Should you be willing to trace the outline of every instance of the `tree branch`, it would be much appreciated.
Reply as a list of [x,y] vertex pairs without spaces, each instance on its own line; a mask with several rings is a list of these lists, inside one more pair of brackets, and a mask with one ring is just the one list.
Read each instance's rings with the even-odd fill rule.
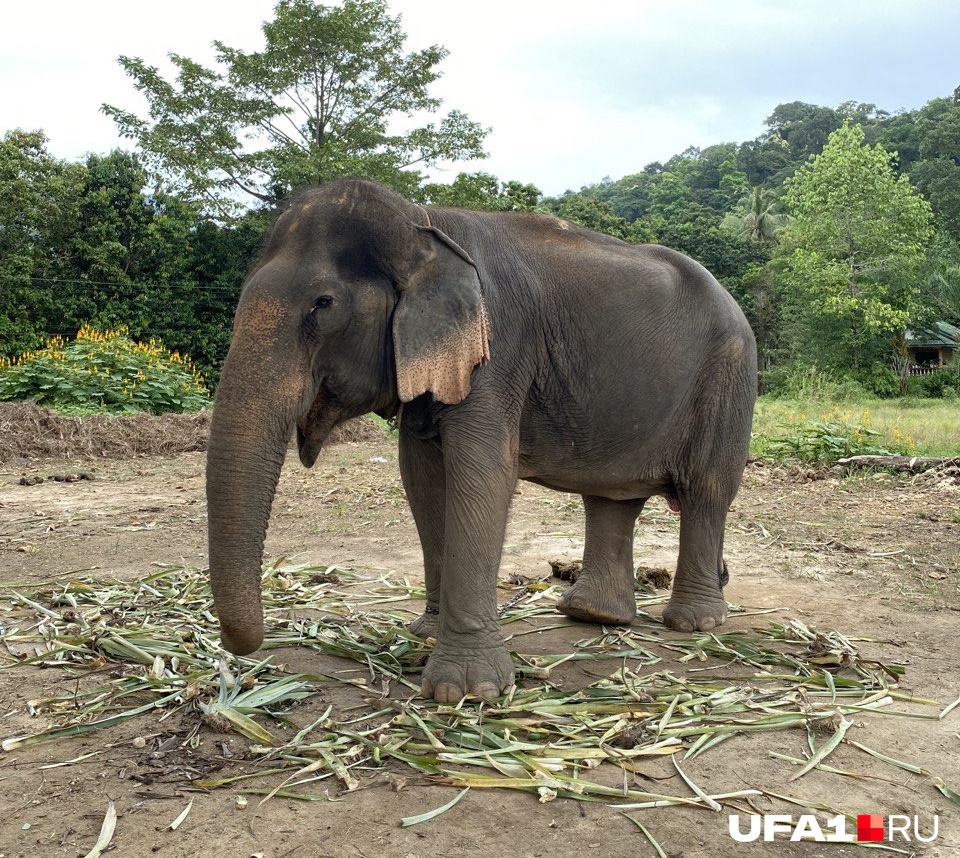
[[[272,105],[279,115],[284,117],[303,140],[308,148],[310,144],[310,141],[301,128],[290,115],[287,109],[277,102],[266,88],[261,85],[255,88],[261,92],[268,102]],[[298,99],[294,98],[285,89],[284,94],[293,101],[309,116],[309,111]],[[277,128],[275,132],[293,145],[299,145],[288,136],[284,135]],[[270,123],[271,129],[275,129],[274,124]]]
[[913,457],[893,455],[888,456],[878,455],[855,455],[847,458],[839,459],[837,463],[851,468],[860,467],[892,467],[899,471],[913,473],[934,469],[939,469],[951,467],[960,467],[960,457]]

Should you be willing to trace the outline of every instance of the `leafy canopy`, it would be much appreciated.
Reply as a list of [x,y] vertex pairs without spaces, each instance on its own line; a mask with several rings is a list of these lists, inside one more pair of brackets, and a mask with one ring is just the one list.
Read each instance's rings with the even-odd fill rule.
[[502,211],[536,211],[543,193],[535,186],[514,181],[502,182],[493,175],[482,172],[469,174],[460,172],[451,184],[429,183],[423,187],[421,193],[424,203],[431,205],[469,208],[481,210]]
[[776,231],[782,226],[786,219],[784,215],[778,211],[778,201],[771,192],[756,186],[739,200],[735,208],[726,214],[721,224],[722,228],[738,236],[744,237],[755,242],[776,242]]
[[378,179],[411,196],[423,181],[418,170],[443,161],[484,158],[482,143],[488,131],[455,109],[436,122],[417,125],[417,118],[437,111],[442,102],[429,94],[429,86],[440,76],[436,68],[448,52],[438,45],[405,54],[400,18],[388,15],[386,0],[346,0],[342,6],[323,6],[309,0],[279,0],[272,20],[263,23],[264,49],[250,54],[215,40],[215,69],[171,52],[168,57],[178,71],[172,83],[141,58],[122,56],[118,60],[148,103],[148,119],[106,103],[102,109],[116,121],[122,135],[137,141],[149,165],[174,181],[181,192],[221,217],[239,211],[242,199],[272,205],[293,189],[346,175]]
[[786,184],[786,202],[794,216],[782,232],[779,253],[784,272],[784,282],[789,294],[822,320],[839,324],[848,357],[857,368],[863,345],[872,337],[895,332],[908,325],[917,308],[916,272],[924,257],[925,246],[933,233],[930,205],[918,194],[905,176],[896,176],[892,158],[880,145],[865,145],[863,128],[846,123],[831,134],[821,154],[809,160]]
[[13,354],[44,342],[51,332],[45,328],[46,320],[55,316],[58,309],[54,295],[44,288],[48,280],[58,276],[72,261],[72,234],[79,220],[79,202],[83,177],[83,166],[58,160],[47,151],[46,139],[42,132],[16,129],[0,137],[0,292],[0,353]]

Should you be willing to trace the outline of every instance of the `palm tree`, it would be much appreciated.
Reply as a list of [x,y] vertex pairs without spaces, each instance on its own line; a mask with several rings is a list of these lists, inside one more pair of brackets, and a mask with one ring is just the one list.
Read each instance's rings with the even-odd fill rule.
[[752,241],[776,243],[775,233],[785,221],[787,216],[776,211],[778,202],[771,192],[758,186],[739,200],[737,206],[726,215],[722,223],[723,228],[750,239]]

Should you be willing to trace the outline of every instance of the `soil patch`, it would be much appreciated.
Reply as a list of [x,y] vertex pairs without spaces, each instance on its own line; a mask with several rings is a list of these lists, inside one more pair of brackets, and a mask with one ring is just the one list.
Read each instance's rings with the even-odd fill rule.
[[[848,739],[928,770],[956,789],[960,786],[960,706],[941,721],[935,714],[960,695],[960,486],[952,475],[932,473],[910,478],[880,474],[821,474],[817,480],[757,465],[750,468],[728,521],[725,548],[730,573],[727,600],[750,611],[773,610],[765,616],[732,614],[723,630],[749,630],[768,619],[842,631],[866,657],[905,667],[898,692],[938,701],[926,706],[893,701],[899,717],[858,716],[827,762],[846,774],[817,769],[790,783],[798,767],[773,753],[801,759],[830,736],[795,729],[739,735],[681,764],[687,777],[710,794],[756,788],[792,798],[800,804],[765,798],[738,812],[815,813],[822,823],[837,812],[916,815],[926,835],[933,814],[940,816],[937,842],[894,844],[918,855],[946,858],[960,853],[960,809],[937,791],[930,776],[911,774],[864,753]],[[249,741],[181,714],[162,721],[149,712],[102,732],[23,748],[0,756],[0,853],[4,856],[84,856],[97,839],[109,798],[119,814],[113,842],[118,854],[184,856],[416,856],[492,854],[514,856],[656,856],[640,830],[607,802],[539,801],[537,795],[476,787],[440,818],[405,829],[399,820],[445,805],[457,792],[398,764],[356,773],[359,789],[346,793],[327,781],[306,788],[320,799],[308,802],[278,795],[257,811],[260,796],[248,795],[246,810],[237,809],[241,789],[276,787],[267,776],[208,791],[191,782],[237,774],[255,765]],[[0,467],[0,575],[5,591],[33,591],[88,575],[119,583],[145,579],[161,564],[202,566],[206,563],[203,452],[147,456],[148,445],[129,458],[111,458],[96,446],[58,458],[34,458],[36,451]],[[395,440],[378,429],[376,437],[332,446],[309,473],[290,455],[281,477],[266,545],[267,559],[336,566],[375,581],[381,573],[422,586],[420,546],[399,478]],[[583,513],[580,499],[521,483],[514,500],[501,569],[501,604],[515,597],[517,587],[550,584],[550,560],[573,561],[583,556]],[[857,845],[778,842],[736,845],[728,833],[729,806],[719,813],[698,808],[661,808],[632,812],[672,856],[863,856]],[[36,698],[84,693],[96,684],[98,675],[16,665],[0,671],[0,738],[35,731],[51,723],[50,715],[30,715]],[[292,645],[273,653],[289,669],[332,676],[323,694],[292,709],[286,739],[333,707],[339,717],[369,703],[353,679],[372,682],[368,668]],[[649,569],[675,569],[680,520],[658,498],[647,504],[634,536],[636,561]],[[523,639],[525,652],[566,653],[603,630],[559,616],[531,617]],[[613,786],[678,795],[687,789],[669,759],[651,756]],[[663,667],[680,676],[723,684],[726,674],[665,648]],[[575,662],[559,677],[560,687],[574,692],[611,673],[611,663]],[[0,605],[4,634],[23,616],[23,604],[6,597]],[[381,690],[383,708],[403,705],[408,690],[395,684]],[[174,831],[167,828],[191,802],[191,812]],[[93,478],[57,481],[47,477],[86,474]]]
[[[0,402],[0,462],[37,459],[97,458],[122,459],[156,456],[172,456],[206,449],[212,412],[208,410],[185,414],[169,414],[157,416],[144,413],[128,416],[95,415],[83,417],[64,416],[31,402]],[[333,444],[374,438],[384,432],[372,419],[361,418],[346,423],[334,430],[329,442]]]

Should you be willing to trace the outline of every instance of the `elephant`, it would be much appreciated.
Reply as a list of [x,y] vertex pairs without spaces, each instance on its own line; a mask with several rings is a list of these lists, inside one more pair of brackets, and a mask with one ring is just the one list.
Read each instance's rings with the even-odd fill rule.
[[734,299],[701,264],[665,246],[629,244],[547,214],[422,207],[375,183],[350,178],[301,191],[285,205],[244,283],[215,401],[207,455],[206,483],[211,587],[225,649],[242,656],[260,648],[264,633],[260,586],[263,548],[273,497],[294,430],[302,465],[311,468],[333,426],[369,412],[397,422],[401,477],[422,547],[427,608],[411,628],[436,639],[422,674],[421,695],[442,702],[497,698],[513,684],[514,668],[498,624],[496,584],[511,499],[519,479],[582,496],[585,510],[584,571],[556,606],[572,619],[626,625],[636,616],[632,555],[634,527],[647,499],[659,495],[681,513],[677,570],[662,622],[671,630],[709,630],[725,621],[724,523],[746,465],[757,384],[756,344],[750,326]]

